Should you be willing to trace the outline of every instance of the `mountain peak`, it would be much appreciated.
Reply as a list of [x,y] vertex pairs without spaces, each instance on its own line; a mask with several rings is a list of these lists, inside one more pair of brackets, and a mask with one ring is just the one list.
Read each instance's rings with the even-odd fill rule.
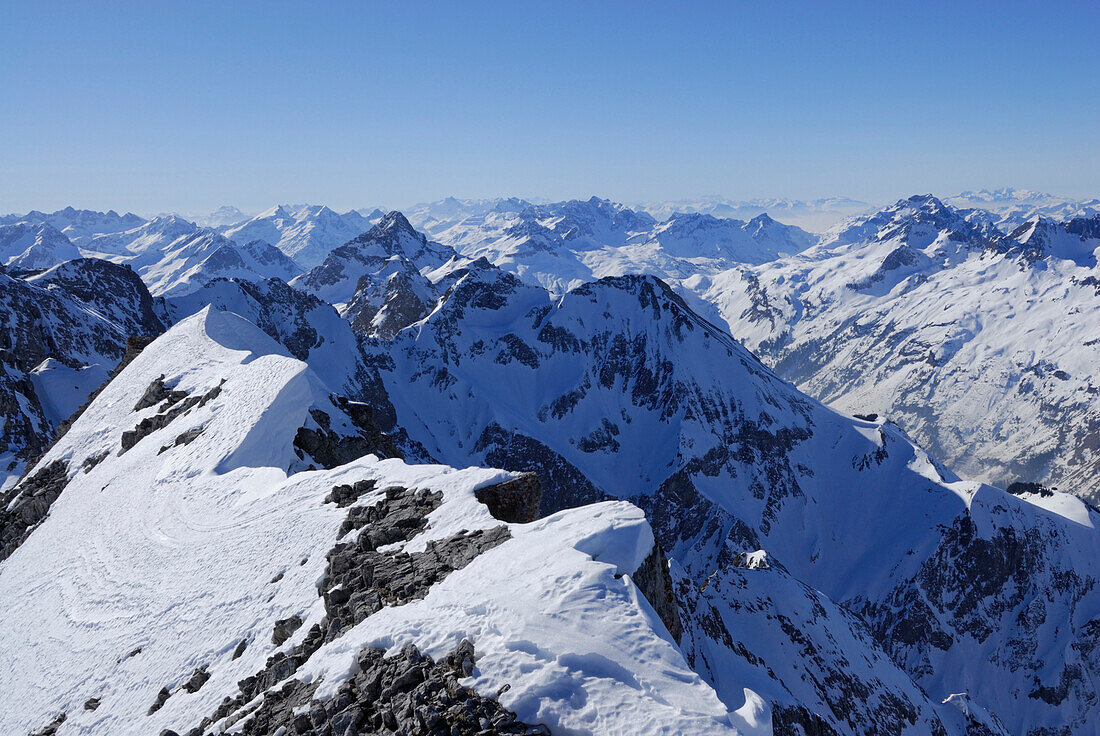
[[420,233],[414,228],[402,212],[395,210],[386,214],[382,218],[372,229],[377,230],[379,234],[395,232],[405,232],[415,236],[420,237]]

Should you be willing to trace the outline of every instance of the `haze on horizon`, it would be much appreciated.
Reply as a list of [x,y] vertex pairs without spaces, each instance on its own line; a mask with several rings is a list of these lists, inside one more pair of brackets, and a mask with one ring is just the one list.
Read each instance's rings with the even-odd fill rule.
[[66,2],[2,3],[6,39],[0,49],[0,82],[8,101],[0,118],[0,213],[78,207],[154,212],[207,212],[227,203],[255,213],[279,202],[320,202],[340,210],[369,206],[400,207],[453,195],[469,197],[528,196],[559,200],[595,194],[625,203],[715,195],[729,198],[845,196],[876,203],[923,191],[946,196],[963,190],[1012,186],[1078,197],[1100,196],[1096,39],[1100,30],[1100,5],[1091,2],[1003,3],[994,10],[974,2],[931,2],[905,12],[879,3],[846,3],[842,10],[809,3],[610,3],[492,4],[191,3],[174,5],[122,2],[108,8]]

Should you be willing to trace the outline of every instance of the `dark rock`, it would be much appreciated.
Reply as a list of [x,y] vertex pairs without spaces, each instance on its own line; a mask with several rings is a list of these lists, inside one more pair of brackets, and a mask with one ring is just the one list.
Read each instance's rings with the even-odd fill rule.
[[672,581],[668,568],[669,562],[659,544],[654,542],[653,549],[636,571],[632,574],[631,578],[655,610],[676,642],[679,643],[683,634],[683,629],[680,619]]
[[96,710],[99,706],[102,700],[98,698],[91,698],[84,702],[83,706],[85,710],[92,711]]
[[236,647],[233,652],[231,659],[234,660],[238,659],[244,652],[248,645],[248,639],[242,639]]
[[170,691],[164,686],[158,693],[153,705],[149,709],[147,712],[148,715],[151,715],[163,707],[171,695]]
[[334,736],[393,733],[414,735],[445,734],[532,734],[549,735],[551,730],[540,724],[526,724],[492,698],[484,697],[460,684],[458,680],[473,671],[475,654],[473,644],[465,639],[456,649],[438,662],[423,654],[412,644],[407,644],[398,656],[386,657],[385,650],[366,648],[359,651],[357,673],[329,700],[310,700],[317,684],[307,685],[297,680],[289,680],[282,687],[265,692],[259,705],[246,719],[233,719],[235,723],[243,723],[239,732],[243,736],[271,736],[282,728],[286,734],[330,734]]
[[325,499],[325,503],[334,503],[339,507],[345,507],[350,505],[356,501],[361,497],[375,488],[377,481],[373,479],[361,480],[349,485],[339,485],[334,487],[330,493]]
[[272,636],[272,641],[276,646],[280,646],[298,629],[302,626],[303,622],[299,616],[295,615],[286,619],[277,620],[274,625],[274,630]]
[[219,384],[200,396],[188,396],[172,404],[160,413],[144,419],[133,429],[124,431],[121,438],[121,454],[129,450],[145,437],[167,426],[175,419],[194,408],[200,407],[219,396],[224,379]]
[[190,679],[183,684],[183,689],[190,693],[198,692],[210,677],[210,676],[205,666],[195,670]]
[[329,415],[319,409],[311,409],[310,414],[318,428],[300,427],[293,441],[294,447],[307,455],[322,467],[330,469],[342,465],[369,454],[374,454],[382,458],[401,457],[401,452],[389,435],[383,432],[369,405],[350,401],[343,397],[333,396],[332,401],[349,419],[359,432],[353,435],[341,434],[332,429]]
[[30,735],[31,736],[53,736],[61,725],[66,721],[66,713],[60,713],[46,726],[42,729]]
[[15,550],[46,517],[51,506],[68,483],[68,467],[65,461],[55,460],[20,482],[0,498],[0,562],[10,556]]
[[478,500],[487,506],[494,518],[510,523],[528,523],[539,519],[541,500],[541,488],[536,473],[528,472],[517,478],[479,489],[475,493]]
[[163,374],[152,381],[134,407],[132,411],[140,411],[157,405],[166,402],[168,406],[172,406],[187,397],[187,392],[172,390],[166,387],[164,383],[165,376]]

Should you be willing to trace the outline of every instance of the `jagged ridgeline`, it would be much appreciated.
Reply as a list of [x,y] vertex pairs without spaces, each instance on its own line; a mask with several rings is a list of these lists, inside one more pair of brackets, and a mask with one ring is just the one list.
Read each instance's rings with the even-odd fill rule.
[[[429,238],[400,213],[338,214],[326,208],[277,208],[253,219],[204,229],[182,219],[64,211],[13,224],[2,295],[12,314],[4,333],[6,480],[0,519],[0,640],[5,641],[0,733],[29,734],[613,734],[1087,734],[1100,716],[1094,681],[1100,678],[1100,514],[1077,497],[1052,491],[1032,457],[1013,460],[1036,473],[1010,492],[959,477],[892,422],[928,436],[906,411],[938,421],[958,356],[997,343],[987,331],[952,313],[951,340],[937,342],[900,306],[950,291],[938,278],[975,293],[1004,278],[1009,296],[1036,289],[1013,319],[1040,319],[1055,282],[1073,304],[1067,324],[1087,325],[1093,231],[1088,219],[1006,226],[989,216],[921,196],[843,225],[821,241],[764,216],[732,221],[701,212],[664,219],[597,199],[548,205],[445,202],[412,214]],[[1070,383],[1082,390],[1072,426],[1087,426],[1091,394],[1068,338],[1053,330],[1046,362],[1028,364],[1029,395],[1049,404]],[[845,345],[861,345],[852,357],[894,366],[882,380],[925,382],[927,406],[911,385],[891,404],[859,392],[863,366],[844,372]],[[785,381],[798,366],[807,387],[843,385],[865,403],[855,419],[825,406]],[[1066,442],[1085,442],[1078,460],[1048,463],[1077,472],[1089,462],[1087,436],[1068,433]],[[844,326],[846,308],[878,322]],[[774,362],[766,367],[735,335]]]

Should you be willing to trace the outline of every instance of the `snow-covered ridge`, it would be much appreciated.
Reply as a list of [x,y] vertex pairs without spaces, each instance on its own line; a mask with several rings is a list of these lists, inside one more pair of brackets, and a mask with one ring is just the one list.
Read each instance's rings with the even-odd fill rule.
[[[412,465],[368,456],[331,470],[287,472],[301,466],[292,442],[296,428],[318,407],[339,416],[318,376],[255,327],[235,315],[208,309],[181,322],[147,348],[110,383],[38,467],[64,466],[63,487],[41,525],[0,566],[0,603],[7,612],[0,624],[9,664],[0,671],[0,685],[11,696],[0,715],[0,731],[25,734],[55,722],[58,734],[114,734],[217,729],[239,716],[233,712],[208,721],[252,674],[270,671],[273,653],[310,652],[289,674],[306,689],[305,701],[323,705],[354,678],[365,651],[415,649],[440,661],[465,639],[472,642],[475,659],[458,676],[476,694],[494,694],[525,723],[548,725],[551,733],[737,733],[746,720],[729,712],[687,664],[658,617],[630,579],[652,547],[652,535],[639,509],[622,502],[566,511],[529,524],[501,523],[475,498],[477,489],[510,478],[500,471]],[[409,540],[375,554],[419,556],[433,544],[487,535],[505,537],[409,602],[386,605],[350,628],[334,630],[325,610],[344,599],[319,595],[342,525],[405,491],[436,494],[437,504]],[[209,396],[120,452],[120,433],[187,396]],[[319,644],[309,638],[321,623],[331,635]],[[332,495],[354,485],[359,498]],[[166,387],[139,402],[160,380]]]

